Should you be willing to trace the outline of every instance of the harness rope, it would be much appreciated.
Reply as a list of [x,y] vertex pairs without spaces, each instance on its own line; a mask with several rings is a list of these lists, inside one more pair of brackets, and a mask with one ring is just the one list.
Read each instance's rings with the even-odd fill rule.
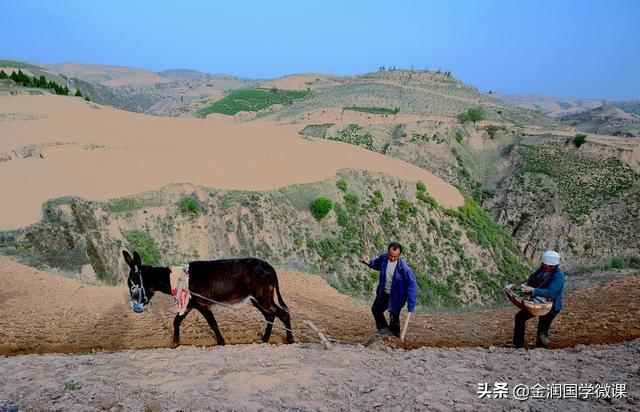
[[[286,326],[282,326],[275,324],[275,322],[268,321],[267,319],[261,319],[256,316],[251,315],[240,312],[234,307],[223,302],[220,302],[197,293],[190,291],[190,294],[199,298],[227,308],[233,310],[241,315],[247,319],[262,321],[266,323],[271,325],[276,328],[281,329],[293,333],[294,331]],[[310,338],[315,341],[318,341],[317,337],[310,335],[304,333],[300,331],[295,332],[305,337]],[[291,315],[293,315],[285,308],[282,309]]]
[[[255,316],[239,312],[237,308],[227,304],[204,296],[196,292],[188,291],[191,295],[204,300],[235,311],[246,319],[262,321],[267,324],[269,324],[273,327],[293,333],[293,330],[285,326],[281,326],[276,324],[263,318],[259,318]],[[365,345],[378,333],[373,331],[363,342],[338,340],[333,338],[329,334],[324,334],[328,340],[334,343],[356,345],[362,344]],[[143,292],[138,291],[138,298],[135,302],[130,295],[130,300],[133,306],[137,306],[141,305],[143,298],[146,299],[146,292],[144,286],[141,272],[139,271],[140,285],[139,289]],[[296,332],[296,333],[315,342],[321,341],[318,337],[299,331]],[[285,310],[290,316],[294,315],[286,308],[281,308]],[[133,284],[138,289],[138,285]],[[147,303],[152,304],[149,300]]]

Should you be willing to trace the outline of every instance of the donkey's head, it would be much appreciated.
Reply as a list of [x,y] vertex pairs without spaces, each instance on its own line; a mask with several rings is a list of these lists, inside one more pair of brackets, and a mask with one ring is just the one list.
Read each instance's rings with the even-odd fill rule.
[[142,265],[140,256],[137,251],[134,250],[133,257],[125,250],[122,251],[126,263],[130,266],[130,270],[127,281],[127,284],[129,288],[131,308],[137,313],[142,313],[146,308],[155,291],[153,286],[150,281],[149,276],[144,274],[151,268],[148,266]]

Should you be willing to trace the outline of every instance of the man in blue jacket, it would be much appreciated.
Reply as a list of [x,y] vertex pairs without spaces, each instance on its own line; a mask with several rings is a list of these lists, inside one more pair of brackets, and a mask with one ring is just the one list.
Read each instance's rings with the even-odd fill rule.
[[[412,313],[415,309],[417,290],[416,278],[407,264],[401,257],[402,247],[399,243],[393,242],[388,245],[387,253],[383,253],[373,261],[365,254],[363,262],[373,269],[380,271],[380,280],[376,292],[376,298],[371,308],[378,330],[382,331],[388,328],[396,338],[400,336],[400,323],[399,316],[403,306],[407,303],[408,312]],[[389,309],[389,325],[383,312]]]
[[[522,291],[528,294],[533,298],[540,296],[553,300],[553,306],[551,311],[546,315],[539,317],[537,333],[536,347],[547,348],[549,343],[548,332],[552,322],[563,307],[563,289],[565,281],[565,277],[563,273],[559,268],[560,255],[554,251],[549,250],[543,253],[541,266],[527,279],[526,284],[522,286]],[[516,314],[513,341],[513,347],[518,348],[524,347],[525,339],[525,335],[526,321],[534,316],[522,310]]]

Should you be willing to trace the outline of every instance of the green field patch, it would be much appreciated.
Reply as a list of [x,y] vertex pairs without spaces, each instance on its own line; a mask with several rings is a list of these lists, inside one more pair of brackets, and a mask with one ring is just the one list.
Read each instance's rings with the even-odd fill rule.
[[205,117],[209,114],[214,113],[218,113],[228,115],[234,115],[242,111],[258,111],[269,107],[276,104],[290,104],[295,100],[305,97],[309,92],[305,90],[301,91],[289,90],[254,88],[245,88],[232,91],[225,97],[209,105],[198,110],[195,114],[199,117]]
[[373,114],[378,114],[395,115],[399,113],[400,109],[398,108],[391,109],[382,107],[373,107],[351,106],[347,106],[342,109],[346,110],[355,111]]

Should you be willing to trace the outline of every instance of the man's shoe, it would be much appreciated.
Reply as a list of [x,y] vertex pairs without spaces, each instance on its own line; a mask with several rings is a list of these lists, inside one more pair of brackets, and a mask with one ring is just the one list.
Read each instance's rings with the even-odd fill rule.
[[544,335],[539,335],[536,341],[536,348],[542,348],[547,349],[549,345],[549,340],[548,336]]

